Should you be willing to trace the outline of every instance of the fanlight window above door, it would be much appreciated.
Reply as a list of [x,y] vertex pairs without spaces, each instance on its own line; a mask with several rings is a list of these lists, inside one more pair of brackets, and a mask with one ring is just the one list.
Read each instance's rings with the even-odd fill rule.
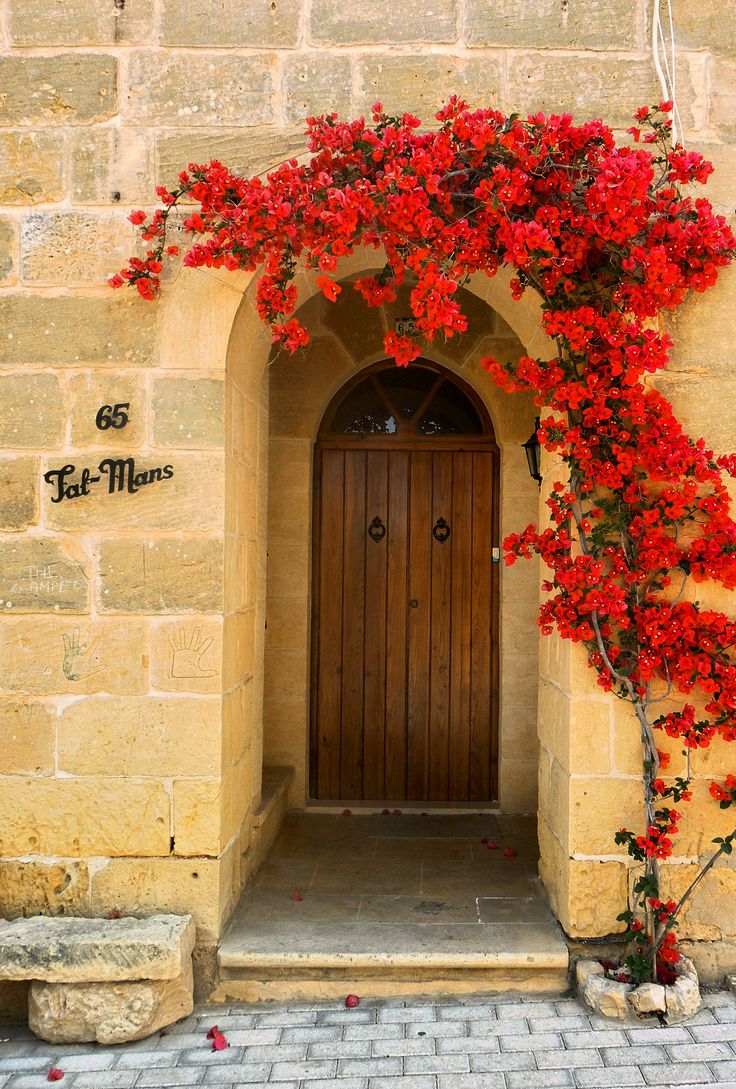
[[347,389],[340,400],[328,412],[323,423],[322,434],[353,436],[395,436],[404,438],[415,437],[482,435],[488,433],[478,410],[470,397],[445,370],[435,366],[418,363],[401,369],[391,361],[372,368]]

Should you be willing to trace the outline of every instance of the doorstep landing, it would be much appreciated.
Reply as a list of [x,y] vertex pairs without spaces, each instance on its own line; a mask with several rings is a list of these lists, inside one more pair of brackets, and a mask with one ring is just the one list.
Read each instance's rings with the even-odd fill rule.
[[[536,844],[532,819],[495,815],[471,820],[466,816],[425,819],[426,835],[416,825],[422,818],[406,817],[405,835],[401,835],[403,817],[384,817],[378,826],[375,818],[306,814],[289,814],[271,854],[244,895],[218,948],[220,983],[214,1001],[333,997],[353,988],[365,996],[426,995],[533,990],[560,993],[568,989],[568,950],[559,927],[552,915],[536,871]],[[487,820],[487,836],[500,844],[494,852],[480,842]],[[513,846],[517,853],[512,859],[502,856],[504,846]]]

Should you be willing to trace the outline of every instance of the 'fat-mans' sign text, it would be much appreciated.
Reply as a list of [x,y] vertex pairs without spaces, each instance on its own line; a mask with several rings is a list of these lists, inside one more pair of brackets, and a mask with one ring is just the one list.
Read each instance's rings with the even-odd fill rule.
[[59,468],[47,471],[44,475],[44,480],[55,490],[50,502],[57,503],[89,495],[94,485],[106,481],[108,494],[122,492],[133,495],[145,486],[170,478],[175,474],[171,464],[142,470],[137,468],[133,457],[121,458],[106,457],[99,463],[96,476],[89,467],[82,468],[80,475],[75,479],[76,469],[75,464],[69,463]]

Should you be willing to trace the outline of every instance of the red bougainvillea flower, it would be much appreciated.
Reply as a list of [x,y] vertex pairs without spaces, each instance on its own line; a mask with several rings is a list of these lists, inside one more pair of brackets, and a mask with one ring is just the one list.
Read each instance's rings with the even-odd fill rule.
[[206,1038],[212,1041],[212,1051],[221,1051],[225,1049],[229,1046],[225,1037],[220,1031],[217,1025],[216,1025],[209,1029],[206,1035]]
[[508,848],[504,848],[502,853],[504,857],[513,858],[517,856],[517,853],[515,849],[511,847],[506,847]]
[[303,896],[297,891],[294,891],[291,896],[292,900],[296,902],[300,902],[303,900]]
[[486,842],[487,849],[491,850],[499,850],[499,845],[496,841],[490,840]]
[[360,997],[354,994],[349,994],[345,1000],[345,1004],[346,1008],[354,1008],[358,1006],[360,1002]]
[[352,810],[348,808],[347,808],[343,810],[342,814],[344,817],[348,817],[352,815]]
[[57,1068],[52,1068],[48,1070],[47,1081],[52,1082],[58,1081],[63,1079],[65,1075],[61,1069]]

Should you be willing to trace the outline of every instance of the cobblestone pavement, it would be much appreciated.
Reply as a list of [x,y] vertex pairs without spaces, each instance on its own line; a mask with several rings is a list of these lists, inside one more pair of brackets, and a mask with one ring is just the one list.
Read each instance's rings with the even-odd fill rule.
[[[339,1002],[319,1002],[303,1005],[203,1007],[165,1032],[134,1044],[109,1047],[95,1045],[51,1046],[36,1039],[27,1029],[5,1028],[0,1033],[0,1085],[4,1089],[39,1089],[48,1085],[48,1071],[55,1066],[65,1072],[60,1089],[125,1089],[131,1087],[243,1086],[253,1089],[506,1089],[652,1087],[736,1086],[736,996],[729,993],[705,994],[703,1008],[684,1027],[621,1027],[587,1015],[575,999],[479,998],[434,1002],[408,1001],[362,1002],[357,1009],[345,1009]],[[216,1023],[231,1045],[224,1051],[213,1051],[205,1033]]]

